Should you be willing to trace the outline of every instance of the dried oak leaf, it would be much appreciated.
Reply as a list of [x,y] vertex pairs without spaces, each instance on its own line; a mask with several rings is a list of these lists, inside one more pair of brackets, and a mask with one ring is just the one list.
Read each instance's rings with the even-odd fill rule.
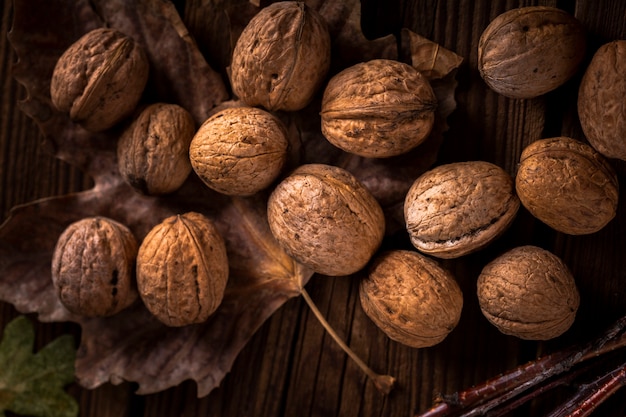
[[[158,392],[191,378],[198,383],[198,396],[205,396],[222,381],[240,350],[263,322],[290,297],[297,296],[311,274],[286,255],[272,238],[265,217],[265,202],[262,196],[245,199],[230,199],[208,190],[193,176],[176,194],[158,198],[139,195],[121,179],[116,167],[115,146],[119,132],[111,131],[94,135],[75,125],[50,105],[49,79],[56,60],[66,47],[87,30],[106,25],[127,32],[145,45],[152,65],[152,79],[146,90],[160,100],[180,103],[195,116],[197,122],[203,120],[213,107],[227,97],[219,74],[211,70],[195,46],[172,4],[160,0],[122,1],[76,1],[69,8],[66,2],[43,0],[14,3],[14,23],[9,37],[19,59],[14,68],[16,78],[29,94],[20,107],[40,125],[47,144],[55,156],[78,167],[94,178],[94,188],[80,193],[45,199],[15,208],[0,230],[0,299],[10,302],[21,312],[37,313],[41,321],[75,321],[82,327],[82,338],[76,361],[76,375],[83,387],[94,388],[106,382],[135,381],[139,386],[138,393]],[[227,243],[231,269],[231,275],[222,306],[205,324],[170,329],[156,321],[139,302],[115,317],[87,319],[70,314],[57,299],[50,276],[50,261],[57,238],[70,222],[92,215],[106,216],[128,225],[140,240],[153,226],[170,214],[192,210],[209,215],[215,221]]]

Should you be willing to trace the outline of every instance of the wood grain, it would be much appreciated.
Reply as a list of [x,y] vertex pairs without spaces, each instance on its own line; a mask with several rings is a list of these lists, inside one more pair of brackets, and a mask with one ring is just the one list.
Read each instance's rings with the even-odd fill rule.
[[[388,416],[409,416],[430,406],[434,395],[462,389],[557,348],[590,337],[626,311],[626,258],[625,254],[626,208],[620,203],[618,216],[608,227],[593,235],[573,237],[556,233],[522,210],[509,231],[497,242],[479,253],[443,263],[457,278],[466,298],[460,325],[440,345],[425,349],[412,349],[391,341],[364,315],[358,300],[358,275],[348,278],[313,278],[306,288],[329,322],[367,364],[378,372],[395,375],[399,385],[388,397],[379,393],[325,332],[301,299],[291,299],[266,322],[243,350],[220,387],[206,397],[197,399],[195,385],[189,381],[160,393],[141,396],[134,394],[134,384],[106,385],[90,391],[75,384],[68,388],[80,403],[81,417],[143,416]],[[546,5],[561,7],[578,17],[588,30],[589,46],[587,61],[601,43],[626,37],[626,2],[604,0],[552,1],[474,1],[396,0],[392,2],[362,1],[366,35],[381,36],[405,26],[460,54],[465,60],[457,75],[457,108],[449,120],[449,125],[438,163],[478,159],[496,163],[514,175],[522,148],[538,138],[565,135],[584,140],[576,115],[575,101],[580,74],[555,92],[530,100],[510,100],[489,91],[478,74],[476,63],[478,38],[491,19],[503,11],[519,6]],[[504,249],[522,244],[535,244],[555,252],[571,267],[581,293],[581,306],[574,326],[562,338],[542,343],[522,341],[500,334],[482,317],[475,298],[475,281],[482,267]],[[38,127],[18,109],[24,91],[12,78],[11,65],[16,58],[5,36],[11,26],[11,1],[2,3],[0,54],[0,222],[8,218],[10,207],[39,198],[90,188],[91,181],[76,170],[51,157],[43,147]],[[38,348],[64,332],[79,335],[77,326],[63,323],[36,323]],[[520,410],[516,415],[542,415],[554,407],[567,391],[548,396]],[[620,392],[593,414],[600,416],[622,416],[626,414],[626,395]],[[202,2],[189,0],[175,3],[194,28],[202,28],[194,11]],[[0,304],[0,330],[19,313],[9,304]],[[622,184],[626,184],[626,164],[611,160]],[[400,236],[398,245],[407,244]],[[620,198],[625,198],[623,185]]]

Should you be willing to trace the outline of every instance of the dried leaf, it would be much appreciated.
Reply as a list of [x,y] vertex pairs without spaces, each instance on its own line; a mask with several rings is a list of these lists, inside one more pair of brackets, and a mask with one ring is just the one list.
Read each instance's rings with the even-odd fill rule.
[[[239,105],[226,99],[227,88],[222,81],[226,67],[217,67],[221,75],[210,68],[194,41],[206,34],[228,29],[221,55],[228,55],[240,31],[258,7],[237,0],[206,28],[199,24],[192,38],[170,2],[162,0],[78,0],[69,4],[63,0],[31,0],[15,2],[13,27],[9,37],[19,59],[14,68],[15,77],[26,89],[28,96],[21,104],[23,110],[38,123],[54,155],[76,166],[94,178],[95,188],[77,194],[41,200],[12,209],[11,216],[0,228],[0,298],[13,304],[19,311],[37,313],[41,321],[75,321],[82,327],[82,338],[76,362],[76,374],[83,387],[94,388],[106,382],[135,381],[139,386],[139,393],[158,392],[191,378],[198,383],[198,396],[205,396],[220,383],[243,346],[266,319],[290,297],[298,296],[312,273],[285,254],[272,237],[266,219],[266,195],[247,198],[230,198],[208,190],[193,173],[181,189],[169,196],[151,197],[139,194],[121,179],[116,166],[115,147],[120,129],[92,135],[52,108],[49,95],[49,80],[56,60],[68,45],[88,30],[103,26],[118,28],[142,43],[148,51],[152,74],[143,102],[164,101],[180,104],[192,113],[198,124],[219,107]],[[150,315],[140,302],[113,317],[88,319],[72,315],[59,303],[50,278],[50,261],[57,238],[71,222],[92,215],[106,216],[128,225],[140,241],[155,224],[170,215],[192,210],[198,211],[213,219],[226,240],[231,274],[222,305],[206,323],[180,328],[167,328]],[[441,143],[434,140],[418,155],[408,156],[395,171],[388,165],[381,169],[372,161],[356,160],[341,162],[347,156],[331,145],[320,135],[319,101],[315,101],[301,112],[278,115],[288,124],[291,135],[291,167],[306,162],[343,163],[357,171],[382,200],[388,199],[382,194],[386,181],[403,183],[400,177],[414,174],[409,167],[430,165]],[[327,1],[314,5],[327,19],[336,38],[336,68],[343,68],[356,62],[379,57],[397,57],[395,37],[370,42],[361,34],[359,25],[360,5],[358,0],[344,3]],[[215,0],[202,10],[210,14],[223,5],[223,0]],[[447,82],[444,90],[454,103],[452,82]],[[376,178],[364,176],[370,169]]]

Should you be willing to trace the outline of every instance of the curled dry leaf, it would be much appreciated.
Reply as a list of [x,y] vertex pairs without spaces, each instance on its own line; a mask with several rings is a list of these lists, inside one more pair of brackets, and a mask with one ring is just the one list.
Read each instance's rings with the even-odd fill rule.
[[[167,196],[146,196],[137,192],[119,176],[114,147],[121,132],[115,129],[100,133],[89,133],[52,108],[49,92],[52,69],[65,48],[87,31],[103,26],[117,28],[143,44],[151,64],[151,74],[142,102],[171,102],[188,109],[198,126],[228,97],[224,66],[213,72],[194,40],[202,33],[191,36],[172,3],[160,0],[106,0],[64,2],[60,0],[29,0],[14,3],[14,21],[9,37],[19,59],[13,68],[16,79],[25,87],[28,96],[20,104],[23,111],[38,123],[51,154],[77,167],[94,179],[95,187],[84,192],[41,200],[14,208],[9,219],[0,228],[0,299],[13,304],[21,312],[37,313],[41,321],[75,321],[82,327],[82,338],[76,362],[76,374],[83,387],[94,388],[106,382],[136,381],[139,394],[158,392],[190,379],[196,381],[200,398],[219,385],[242,348],[264,321],[290,297],[298,296],[312,273],[288,257],[271,236],[266,218],[266,199],[263,195],[230,198],[207,189],[194,174],[174,193]],[[230,276],[222,304],[206,323],[175,328],[164,326],[138,302],[114,317],[86,319],[72,314],[57,299],[50,276],[51,255],[58,237],[69,224],[87,216],[104,216],[128,225],[140,242],[153,226],[171,215],[195,210],[212,219],[224,238],[228,252]],[[414,178],[433,164],[448,116],[455,106],[442,107],[434,135],[417,149],[419,153],[379,166],[366,159],[344,160],[345,154],[331,149],[319,131],[319,100],[300,112],[278,115],[287,122],[292,146],[290,166],[311,162],[331,162],[349,167],[381,200],[398,202]],[[333,64],[342,69],[360,60],[397,57],[396,42],[392,36],[373,41],[366,40],[359,29],[360,1],[324,2],[315,6],[329,23],[336,51]],[[197,24],[197,31],[215,32],[219,25],[227,26],[231,46],[245,24],[259,8],[234,2],[241,14],[232,13],[209,28]],[[449,99],[440,101],[454,103],[454,77],[449,77],[439,91]],[[205,7],[208,13],[223,2],[216,0],[214,7]],[[383,190],[391,182],[392,193]]]

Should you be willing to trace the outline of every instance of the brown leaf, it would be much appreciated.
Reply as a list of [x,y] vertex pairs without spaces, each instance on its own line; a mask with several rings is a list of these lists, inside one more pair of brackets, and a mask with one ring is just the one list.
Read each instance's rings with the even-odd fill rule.
[[[115,146],[122,127],[98,134],[89,133],[52,108],[48,88],[53,67],[64,49],[88,30],[104,26],[117,28],[133,37],[147,48],[152,73],[143,102],[165,101],[183,105],[199,123],[218,107],[238,105],[229,101],[222,77],[235,39],[258,7],[235,0],[206,28],[197,23],[193,38],[170,2],[162,0],[79,0],[68,3],[62,0],[31,0],[15,2],[13,27],[9,37],[19,59],[14,68],[15,77],[27,90],[27,97],[21,104],[23,110],[39,124],[53,155],[76,166],[94,178],[95,188],[80,193],[45,199],[12,209],[10,218],[0,227],[0,299],[10,302],[21,312],[37,313],[42,321],[76,321],[83,330],[76,366],[77,376],[84,387],[94,388],[106,382],[135,381],[141,394],[160,391],[192,378],[198,385],[198,396],[205,396],[222,381],[240,350],[264,321],[290,297],[298,296],[312,273],[285,254],[272,237],[266,219],[266,199],[263,194],[248,198],[229,198],[207,189],[193,173],[181,189],[169,196],[151,197],[139,194],[122,180],[116,167]],[[166,216],[193,210],[212,218],[226,240],[231,273],[222,305],[206,323],[178,328],[168,328],[152,317],[140,302],[113,317],[89,319],[72,315],[59,303],[50,278],[51,255],[58,237],[69,223],[91,215],[106,216],[128,225],[139,240]],[[421,146],[421,153],[400,158],[393,163],[349,158],[320,135],[319,99],[301,112],[279,114],[289,127],[292,144],[291,167],[306,162],[342,163],[357,173],[386,205],[391,208],[401,190],[386,196],[385,184],[396,182],[404,186],[408,177],[432,163],[440,143],[440,136]],[[367,59],[397,57],[395,37],[369,42],[360,31],[360,1],[336,2],[323,0],[312,5],[324,15],[335,38],[335,64],[338,69]],[[220,74],[212,70],[193,40],[227,29],[220,41],[229,44],[217,49]],[[439,90],[449,102],[454,103],[453,75]],[[213,13],[223,5],[223,0],[203,2],[205,13]],[[444,120],[452,106],[439,114]]]
[[[95,135],[82,129],[52,107],[49,95],[49,80],[56,60],[67,46],[87,30],[104,25],[118,28],[143,43],[151,60],[152,84],[146,98],[180,104],[194,114],[197,122],[202,121],[215,106],[226,98],[221,78],[210,69],[198,51],[171,4],[160,0],[75,2],[73,8],[47,1],[17,2],[11,40],[19,58],[14,70],[29,94],[21,106],[40,126],[55,155],[79,167],[94,177],[96,186],[91,190],[67,196],[46,199],[16,208],[0,230],[0,298],[14,304],[21,312],[36,312],[43,321],[75,321],[82,326],[82,339],[76,366],[77,377],[84,386],[92,388],[106,382],[136,381],[141,393],[157,392],[191,378],[198,382],[198,396],[205,396],[218,385],[247,341],[263,322],[290,297],[297,296],[312,273],[297,264],[281,250],[271,235],[265,219],[265,201],[261,196],[247,199],[229,199],[210,191],[193,175],[176,194],[163,197],[150,197],[139,194],[122,180],[117,170],[114,150],[119,130]],[[213,218],[226,241],[231,272],[224,300],[217,312],[205,324],[177,329],[168,328],[154,319],[140,302],[112,318],[87,319],[70,314],[58,300],[50,276],[51,257],[58,236],[73,221],[95,215],[110,217],[129,226],[138,239],[142,239],[153,226],[169,215],[192,210],[201,212]]]

